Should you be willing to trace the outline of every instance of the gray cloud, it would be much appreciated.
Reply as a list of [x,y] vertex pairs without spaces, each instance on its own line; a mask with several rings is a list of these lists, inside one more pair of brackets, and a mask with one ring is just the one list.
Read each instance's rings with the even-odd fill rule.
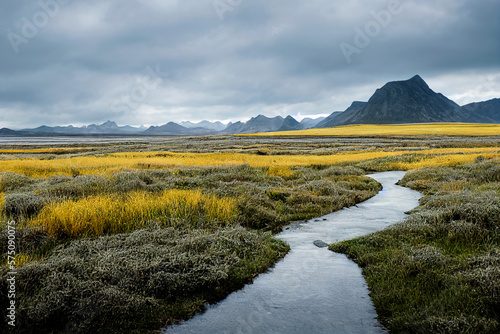
[[[251,1],[109,0],[72,1],[68,0],[28,0],[2,3],[0,14],[0,126],[18,128],[47,124],[87,124],[112,119],[121,124],[160,124],[171,121],[211,119],[216,120],[240,120],[262,113],[269,115],[321,114],[345,109],[352,100],[367,100],[374,90],[388,81],[406,79],[418,73],[434,88],[462,104],[500,96],[500,23],[497,16],[500,11],[500,2],[492,0],[429,1],[401,0],[397,11],[390,13],[395,0],[372,0],[340,1],[313,0],[306,2],[293,0]],[[356,51],[346,58],[340,45],[349,45]],[[223,13],[215,9],[214,3],[226,9]]]

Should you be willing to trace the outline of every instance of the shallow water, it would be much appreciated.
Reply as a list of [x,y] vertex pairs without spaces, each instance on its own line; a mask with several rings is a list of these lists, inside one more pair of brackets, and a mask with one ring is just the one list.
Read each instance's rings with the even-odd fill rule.
[[120,136],[57,136],[31,137],[14,136],[16,137],[0,136],[0,145],[51,145],[74,144],[100,144],[113,143],[136,142],[148,142],[157,139],[156,137],[144,137],[136,136],[132,137]]
[[240,291],[235,292],[219,303],[208,307],[207,311],[180,325],[164,329],[164,333],[284,333],[288,334],[327,333],[386,333],[376,319],[376,313],[369,295],[366,284],[359,267],[345,256],[314,245],[313,241],[322,240],[328,244],[375,232],[405,218],[405,212],[417,206],[421,193],[394,184],[404,176],[405,172],[386,172],[368,175],[383,184],[383,190],[374,197],[362,203],[301,224],[291,225],[276,237],[290,243],[291,252],[273,268]]

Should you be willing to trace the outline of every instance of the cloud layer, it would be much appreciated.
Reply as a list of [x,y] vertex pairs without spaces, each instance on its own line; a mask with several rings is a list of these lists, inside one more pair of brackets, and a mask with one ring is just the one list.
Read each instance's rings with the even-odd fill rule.
[[462,104],[500,97],[500,7],[498,0],[448,0],[439,2],[408,0],[303,1],[289,0],[165,0],[91,0],[85,1],[69,0],[5,1],[0,12],[0,116],[0,127],[20,128],[42,125],[99,123],[111,119],[121,124],[163,124],[169,121],[196,120],[241,120],[261,113],[270,116],[327,114],[344,109],[354,100],[367,100],[376,89],[388,81],[407,79],[418,73],[436,90]]

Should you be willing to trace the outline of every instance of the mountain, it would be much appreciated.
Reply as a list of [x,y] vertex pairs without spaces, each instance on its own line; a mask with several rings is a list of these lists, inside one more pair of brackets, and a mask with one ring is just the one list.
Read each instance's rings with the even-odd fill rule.
[[305,118],[300,121],[300,124],[302,124],[303,128],[306,129],[312,128],[319,124],[319,123],[325,119],[325,117],[320,117],[315,119],[309,118]]
[[229,125],[226,129],[221,132],[224,134],[251,133],[270,132],[274,131],[278,131],[284,123],[284,119],[280,116],[272,118],[267,117],[262,115],[258,115],[258,116],[251,119],[245,123],[241,122],[237,122]]
[[18,131],[12,130],[8,128],[4,128],[0,129],[0,136],[13,136],[18,135]]
[[474,117],[476,118],[481,117],[479,118],[484,118],[486,123],[500,123],[500,99],[499,98],[487,101],[468,104],[462,107],[462,108]]
[[325,121],[315,127],[328,127],[352,124],[392,124],[415,123],[450,122],[477,122],[482,120],[480,118],[472,116],[458,105],[441,94],[433,91],[420,76],[416,75],[411,80],[390,82],[375,92],[368,102],[355,102],[345,111],[339,114],[332,114],[328,122]]
[[207,121],[205,120],[197,123],[189,122],[191,121],[186,121],[179,123],[182,126],[188,128],[204,128],[216,131],[221,131],[225,129],[226,125],[219,121],[213,122]]
[[0,129],[0,136],[76,135],[174,135],[199,136],[223,134],[255,133],[332,127],[353,124],[394,124],[446,122],[485,123],[500,123],[500,99],[494,99],[487,101],[468,104],[461,107],[440,93],[434,92],[420,76],[416,75],[409,80],[389,82],[375,92],[367,102],[354,101],[344,112],[337,111],[325,118],[304,118],[301,122],[297,122],[292,116],[283,117],[279,116],[271,118],[261,115],[252,118],[246,122],[240,121],[226,125],[220,122],[201,121],[197,123],[185,122],[179,124],[171,122],[161,126],[152,126],[147,129],[145,127],[119,126],[112,120],[99,125],[93,124],[81,127],[67,126],[43,126],[33,129],[27,129],[16,131],[6,128]]
[[286,131],[303,130],[304,128],[305,127],[291,116],[289,114],[284,120],[281,126],[278,130],[279,131]]
[[32,129],[25,129],[21,131],[24,133],[30,135],[93,135],[104,134],[109,135],[113,134],[118,135],[123,135],[138,134],[146,130],[142,127],[136,127],[128,126],[119,127],[116,123],[111,121],[108,121],[104,123],[99,125],[93,124],[86,126],[79,127],[75,127],[71,125],[62,127],[63,126],[48,127],[50,126],[42,126]]
[[243,133],[243,132],[245,129],[245,123],[240,121],[233,123],[232,122],[228,124],[228,126],[221,132],[224,134],[230,134]]
[[199,135],[206,135],[215,134],[215,131],[204,128],[187,128],[178,124],[173,122],[170,122],[166,124],[161,126],[152,126],[142,133],[145,135],[169,135],[173,136],[184,135],[190,135],[194,136]]
[[336,126],[337,118],[338,117],[346,112],[352,113],[353,112],[358,111],[364,107],[367,103],[366,102],[354,101],[349,108],[344,111],[345,112],[337,111],[333,112],[332,114],[327,117],[322,121],[315,126],[315,128],[319,128],[332,127]]

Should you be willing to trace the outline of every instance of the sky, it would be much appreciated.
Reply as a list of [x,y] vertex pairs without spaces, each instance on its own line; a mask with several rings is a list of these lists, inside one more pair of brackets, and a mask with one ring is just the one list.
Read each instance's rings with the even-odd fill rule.
[[0,5],[0,127],[16,129],[46,125],[81,125],[114,120],[120,125],[160,125],[169,122],[212,120],[229,121],[245,120],[257,115],[308,117],[345,110],[354,100],[367,101],[377,88],[389,81],[406,80],[419,73],[434,91],[440,92],[461,105],[500,97],[500,0],[338,0],[85,0],[24,0],[20,1],[2,1]]

